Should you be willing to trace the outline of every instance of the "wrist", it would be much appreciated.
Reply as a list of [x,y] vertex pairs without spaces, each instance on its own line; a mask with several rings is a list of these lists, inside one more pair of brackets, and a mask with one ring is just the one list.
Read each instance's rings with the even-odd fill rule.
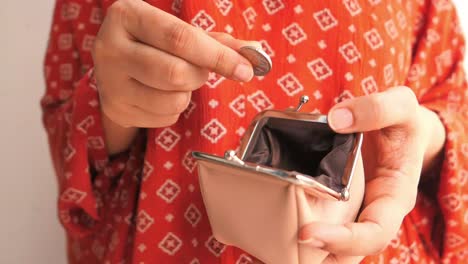
[[101,116],[105,139],[107,151],[110,156],[123,152],[129,149],[129,148],[136,136],[138,132],[139,128],[135,127],[124,127],[119,125],[106,115],[104,111],[101,111]]

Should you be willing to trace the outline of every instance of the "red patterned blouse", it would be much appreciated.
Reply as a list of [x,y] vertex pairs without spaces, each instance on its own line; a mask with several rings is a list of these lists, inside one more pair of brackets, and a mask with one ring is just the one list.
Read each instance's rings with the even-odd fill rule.
[[365,259],[364,263],[453,263],[466,261],[468,257],[468,92],[463,69],[462,58],[465,44],[453,5],[447,0],[339,0],[321,1],[299,0],[152,0],[147,2],[207,31],[227,32],[239,38],[260,40],[267,53],[272,57],[274,68],[268,76],[241,85],[212,73],[204,87],[193,94],[192,101],[177,123],[167,128],[143,130],[128,152],[109,158],[105,151],[97,91],[92,76],[93,61],[90,54],[96,34],[112,0],[57,0],[45,64],[47,88],[42,101],[44,123],[49,137],[51,153],[59,183],[58,211],[61,222],[67,230],[69,262],[77,263],[252,263],[252,257],[238,249],[222,245],[213,238],[200,193],[194,161],[190,154],[193,149],[222,155],[225,149],[235,149],[246,128],[255,114],[269,108],[282,109],[296,104],[300,95],[307,94],[312,97],[305,110],[326,113],[336,101],[384,90],[393,85],[406,85],[412,88],[423,105],[438,112],[448,131],[443,168],[421,190],[416,207],[406,218],[398,235],[383,253]]

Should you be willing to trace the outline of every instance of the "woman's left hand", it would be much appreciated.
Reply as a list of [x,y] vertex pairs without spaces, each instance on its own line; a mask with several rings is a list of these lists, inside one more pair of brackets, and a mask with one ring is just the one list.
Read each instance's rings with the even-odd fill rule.
[[388,244],[396,235],[404,218],[414,207],[418,191],[418,185],[423,167],[428,167],[437,160],[445,141],[445,132],[441,122],[434,113],[419,105],[416,97],[410,88],[404,87],[395,87],[383,92],[356,98],[342,102],[333,107],[329,114],[330,126],[336,131],[340,133],[365,132],[362,150],[365,176],[365,195],[361,212],[356,223],[349,223],[342,225],[328,224],[324,222],[315,222],[307,224],[299,231],[299,240],[303,242],[312,241],[310,246],[319,247],[331,253],[327,260],[340,263],[357,263],[365,256],[376,254],[385,249]]

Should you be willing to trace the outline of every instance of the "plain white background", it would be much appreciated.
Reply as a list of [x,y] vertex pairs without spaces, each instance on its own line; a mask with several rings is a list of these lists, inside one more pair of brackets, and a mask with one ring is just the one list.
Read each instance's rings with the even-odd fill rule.
[[[9,0],[0,0],[0,122],[1,126],[0,139],[0,209],[2,213],[0,220],[0,263],[18,263],[53,264],[66,262],[63,232],[58,223],[56,215],[56,184],[49,157],[45,135],[42,127],[39,101],[44,89],[42,73],[42,63],[47,40],[54,0],[27,1]],[[468,12],[468,1],[456,0],[460,12]],[[468,29],[468,15],[461,18],[465,29]]]

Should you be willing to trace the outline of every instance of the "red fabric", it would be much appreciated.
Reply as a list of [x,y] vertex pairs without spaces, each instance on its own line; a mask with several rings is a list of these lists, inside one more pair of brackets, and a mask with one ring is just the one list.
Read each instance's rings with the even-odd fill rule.
[[60,189],[58,204],[60,220],[68,232],[69,263],[250,263],[252,258],[240,250],[219,244],[212,236],[198,186],[194,161],[189,154],[193,149],[222,155],[224,150],[236,148],[243,133],[255,114],[266,108],[281,109],[295,105],[300,95],[307,94],[312,98],[304,110],[326,113],[337,101],[384,90],[393,85],[407,85],[413,88],[422,104],[438,112],[447,129],[447,140],[442,171],[433,171],[435,177],[426,182],[428,194],[420,193],[416,207],[406,218],[398,235],[383,253],[365,259],[364,263],[461,263],[468,259],[468,184],[467,87],[462,66],[464,43],[454,8],[448,0],[385,1],[377,0],[312,1],[304,0],[217,0],[213,1],[177,0],[156,0],[148,2],[206,30],[228,32],[239,38],[261,40],[274,65],[272,72],[266,78],[255,78],[252,82],[240,84],[212,74],[206,86],[193,94],[192,103],[176,124],[169,128],[143,130],[130,151],[110,160],[105,151],[97,91],[92,78],[91,48],[105,12],[113,1],[97,0],[57,0],[45,66],[47,89],[42,101],[44,119]]

